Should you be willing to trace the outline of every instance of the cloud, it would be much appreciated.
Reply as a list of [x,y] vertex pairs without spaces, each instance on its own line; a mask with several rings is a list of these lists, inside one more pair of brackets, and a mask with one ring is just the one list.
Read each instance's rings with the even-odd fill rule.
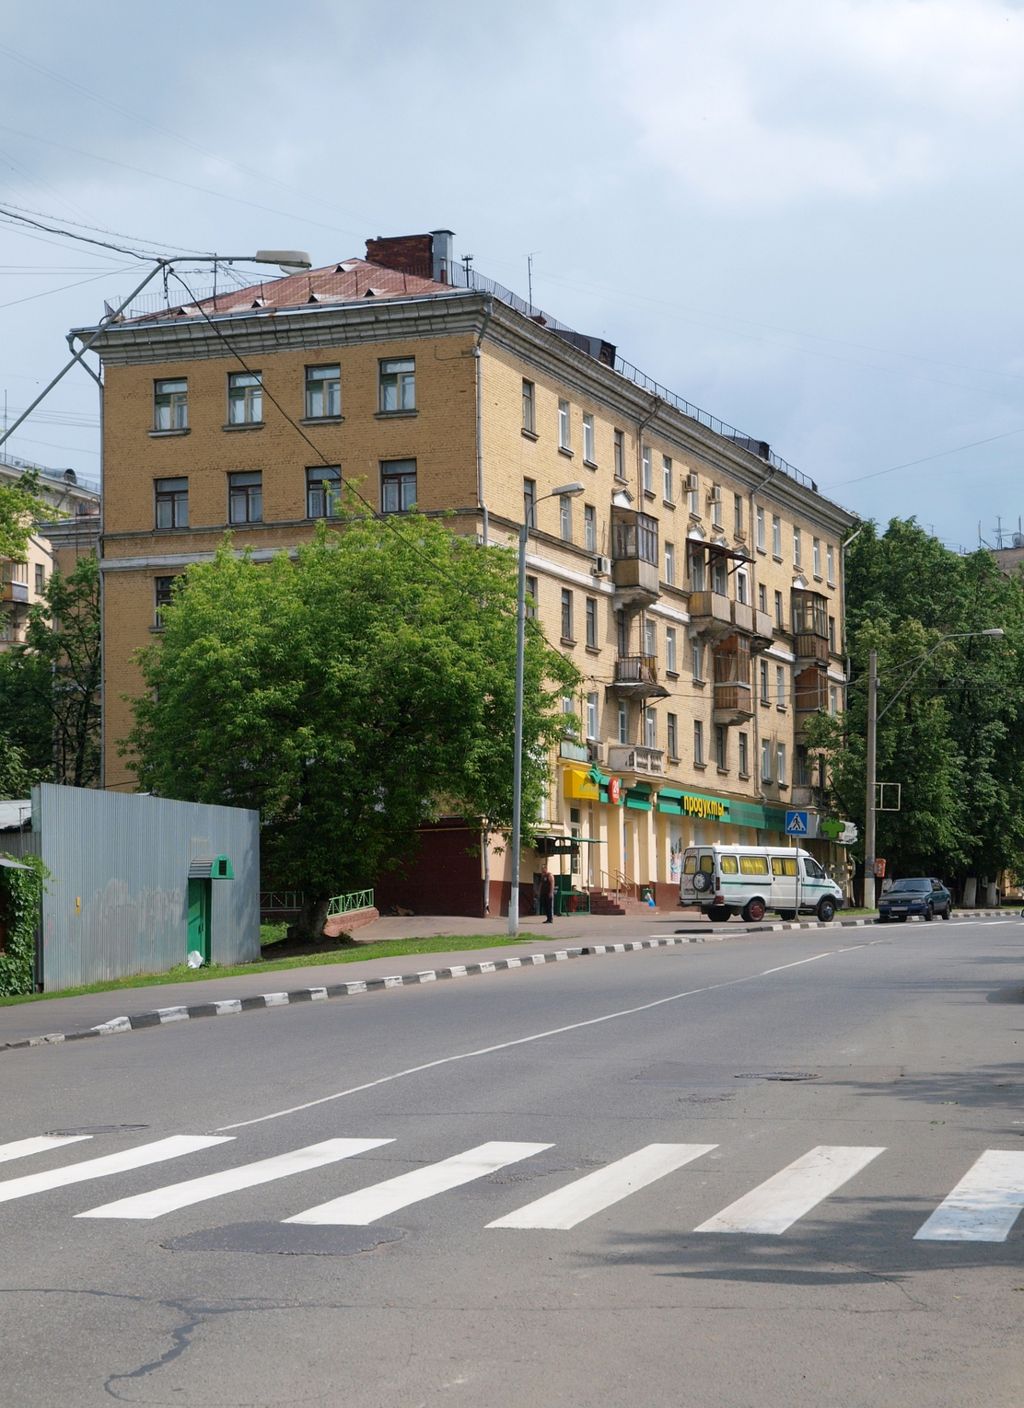
[[694,198],[715,206],[775,209],[830,197],[856,202],[874,201],[891,192],[955,181],[958,169],[977,155],[1020,162],[1014,149],[1024,114],[1024,13],[998,0],[834,0],[814,5],[801,0],[735,0],[713,8],[691,3],[682,8],[663,0],[638,23],[624,24],[610,47],[615,61],[607,60],[608,85],[648,164],[669,172],[679,184],[679,199]]

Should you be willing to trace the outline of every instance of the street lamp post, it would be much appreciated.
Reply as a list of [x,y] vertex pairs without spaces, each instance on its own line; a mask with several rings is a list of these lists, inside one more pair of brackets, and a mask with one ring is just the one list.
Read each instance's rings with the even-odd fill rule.
[[910,684],[938,648],[949,640],[981,636],[1000,639],[1005,634],[1003,628],[989,628],[978,631],[955,633],[941,637],[918,662],[916,667],[882,709],[878,710],[878,684],[877,653],[874,649],[869,652],[867,734],[866,741],[865,833],[863,906],[868,909],[874,909],[876,899],[875,884],[876,808],[877,724]]
[[[523,725],[526,603],[526,552],[530,526],[529,516],[525,516],[518,530],[518,576],[516,634],[513,811],[510,856],[511,874],[507,932],[511,937],[519,933],[519,888],[521,860],[521,830]],[[532,508],[546,499],[557,497],[575,497],[584,492],[583,484],[575,482],[559,487],[533,501]]]

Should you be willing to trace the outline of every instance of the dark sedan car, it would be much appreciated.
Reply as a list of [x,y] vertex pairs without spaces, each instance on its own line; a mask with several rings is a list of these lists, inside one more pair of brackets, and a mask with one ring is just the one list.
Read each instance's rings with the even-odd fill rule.
[[939,914],[945,920],[950,919],[951,905],[951,893],[939,880],[932,877],[898,878],[878,900],[879,922],[898,920],[905,921],[911,915],[918,915],[929,921]]

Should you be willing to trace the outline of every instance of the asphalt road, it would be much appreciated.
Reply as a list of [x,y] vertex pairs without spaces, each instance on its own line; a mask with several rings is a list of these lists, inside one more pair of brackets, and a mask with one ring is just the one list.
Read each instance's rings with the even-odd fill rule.
[[136,1404],[212,1408],[321,1404],[357,1408],[522,1407],[809,1408],[1018,1408],[1024,1397],[1024,1232],[1014,1219],[1024,1200],[1024,1104],[1020,1101],[1024,924],[1008,919],[744,936],[379,993],[4,1055],[0,1153],[0,1396],[4,1408]]

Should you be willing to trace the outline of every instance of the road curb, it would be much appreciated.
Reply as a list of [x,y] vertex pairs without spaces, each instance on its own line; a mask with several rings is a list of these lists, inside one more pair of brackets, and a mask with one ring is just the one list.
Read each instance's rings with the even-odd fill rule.
[[[567,961],[580,958],[699,943],[721,942],[729,935],[723,925],[718,930],[703,934],[687,934],[606,944],[590,944],[525,955],[334,984],[271,992],[257,995],[161,1008],[117,1017],[86,1029],[49,1033],[0,1044],[0,1052],[51,1045],[113,1035],[207,1017],[239,1015],[245,1012],[353,996],[392,989]],[[793,930],[833,930],[874,925],[873,918],[859,918],[822,923],[816,921],[772,923],[732,931],[742,935]],[[957,911],[957,917],[996,917],[993,911]]]

